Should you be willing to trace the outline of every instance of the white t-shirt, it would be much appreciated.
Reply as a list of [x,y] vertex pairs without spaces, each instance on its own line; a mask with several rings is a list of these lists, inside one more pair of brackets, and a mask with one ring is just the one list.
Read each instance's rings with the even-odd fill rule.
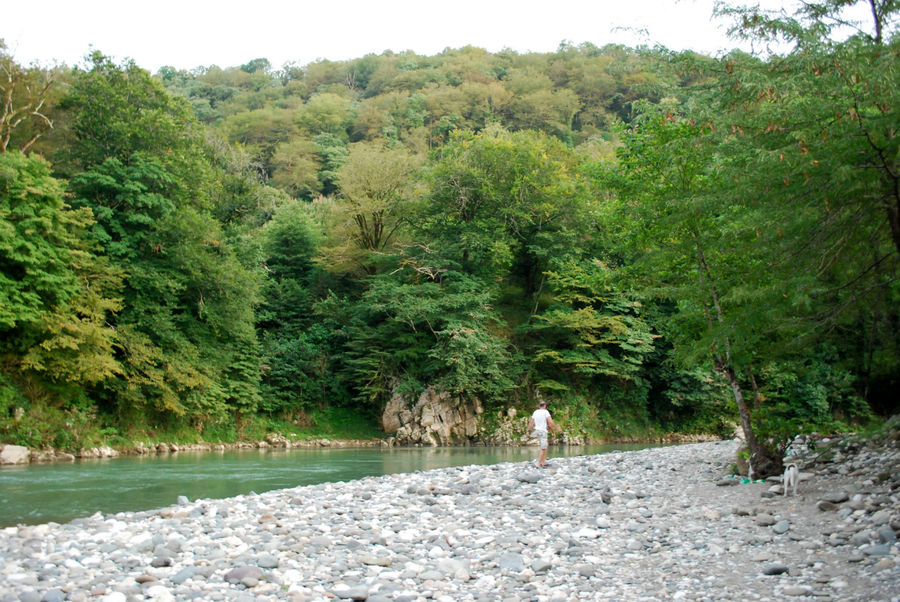
[[548,431],[548,419],[550,418],[550,414],[548,410],[542,408],[538,408],[532,415],[532,419],[534,420],[534,429],[537,431]]

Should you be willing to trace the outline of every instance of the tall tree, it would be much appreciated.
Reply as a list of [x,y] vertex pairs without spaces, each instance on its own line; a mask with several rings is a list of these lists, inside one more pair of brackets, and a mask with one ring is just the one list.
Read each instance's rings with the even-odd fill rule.
[[399,231],[409,220],[412,200],[411,183],[420,162],[419,158],[402,148],[388,148],[381,142],[352,143],[346,162],[339,168],[337,181],[341,192],[331,205],[331,218],[333,225],[329,243],[321,249],[323,263],[330,269],[338,272],[359,271],[370,274],[375,272],[378,258],[391,250],[391,246],[397,241]]
[[[754,359],[754,349],[765,336],[776,304],[764,309],[759,301],[768,295],[772,283],[766,272],[752,269],[765,261],[766,249],[755,241],[748,223],[763,227],[760,213],[733,201],[721,176],[716,143],[703,136],[708,127],[696,124],[673,111],[648,107],[633,128],[623,133],[623,145],[618,154],[619,163],[610,182],[619,196],[603,208],[606,227],[621,232],[620,252],[626,253],[622,275],[647,292],[673,299],[680,309],[664,330],[674,341],[683,362],[710,357],[731,388],[736,403],[743,432],[750,449],[750,461],[756,475],[774,474],[782,468],[779,450],[758,439],[741,376]],[[777,227],[767,220],[765,227]]]
[[143,419],[148,415],[185,415],[198,426],[226,417],[230,411],[239,414],[253,411],[258,401],[258,351],[253,324],[253,306],[257,298],[256,277],[238,261],[221,228],[209,211],[217,175],[193,116],[184,101],[170,97],[160,84],[130,62],[120,67],[98,53],[92,56],[92,70],[79,74],[66,101],[76,139],[70,159],[70,169],[82,169],[72,177],[73,205],[91,208],[98,221],[91,232],[109,258],[125,272],[124,307],[116,323],[125,378],[106,384],[105,405],[128,418]]
[[53,124],[45,105],[48,94],[54,84],[53,72],[36,67],[25,68],[17,64],[8,50],[4,41],[0,38],[0,154],[8,150],[14,134],[20,134],[14,146],[25,153]]
[[32,397],[39,397],[55,386],[56,392],[49,396],[52,404],[63,404],[84,396],[86,388],[121,373],[121,368],[114,356],[115,332],[108,324],[121,306],[117,297],[121,284],[121,273],[95,254],[85,233],[93,222],[90,210],[83,208],[74,210],[65,203],[63,182],[51,177],[49,164],[37,156],[26,157],[17,150],[0,154],[0,333],[3,342],[0,346],[0,375],[20,384],[36,373],[40,384],[30,387]]
[[531,131],[510,133],[500,129],[491,129],[479,134],[458,134],[436,154],[431,174],[431,196],[422,209],[422,230],[443,256],[468,272],[494,280],[513,276],[530,298],[540,294],[550,257],[573,245],[582,230],[585,205],[584,190],[577,172],[581,160],[562,143],[542,133]]
[[860,393],[886,409],[900,361],[900,335],[896,302],[900,262],[900,74],[900,37],[898,31],[900,4],[893,0],[824,0],[800,4],[795,14],[769,13],[753,8],[720,8],[720,12],[737,20],[733,32],[760,42],[787,44],[788,52],[761,60],[738,52],[723,58],[709,75],[715,77],[717,97],[708,99],[708,113],[697,118],[716,125],[731,159],[727,167],[733,198],[763,206],[779,226],[771,232],[759,232],[778,253],[768,267],[802,294],[792,312],[792,325],[799,328],[803,345],[820,339],[820,333],[835,332],[845,360],[861,378]]

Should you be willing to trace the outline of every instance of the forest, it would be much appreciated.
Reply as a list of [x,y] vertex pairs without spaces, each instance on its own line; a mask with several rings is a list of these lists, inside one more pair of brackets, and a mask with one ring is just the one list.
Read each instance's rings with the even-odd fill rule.
[[870,1],[871,19],[849,31],[841,12],[852,0],[817,0],[790,17],[736,7],[719,7],[738,37],[788,46],[783,54],[733,52],[717,57],[645,47],[562,43],[554,53],[489,52],[468,46],[425,57],[406,51],[277,68],[261,57],[237,67],[163,68],[154,74],[94,50],[80,66],[21,65],[4,45],[0,53],[0,442],[69,449],[163,437],[180,441],[260,439],[268,432],[377,436],[379,415],[388,399],[433,387],[485,405],[485,422],[510,406],[527,411],[539,398],[551,401],[556,419],[587,438],[653,437],[668,433],[730,434],[740,424],[757,465],[776,464],[793,434],[851,429],[896,412],[900,351],[900,136],[900,4],[893,0]]

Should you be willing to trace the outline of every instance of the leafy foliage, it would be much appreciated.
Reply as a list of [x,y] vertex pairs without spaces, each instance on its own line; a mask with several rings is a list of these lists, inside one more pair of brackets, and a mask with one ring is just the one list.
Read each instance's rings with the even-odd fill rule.
[[[820,0],[801,4],[794,16],[723,6],[741,36],[788,43],[789,51],[764,57],[735,52],[715,58],[657,50],[562,43],[556,52],[519,54],[464,47],[428,57],[406,52],[275,68],[263,57],[232,68],[162,69],[156,76],[96,52],[72,71],[22,68],[0,48],[1,93],[7,100],[0,118],[0,434],[4,441],[75,447],[134,432],[173,434],[184,439],[262,437],[267,427],[340,433],[335,424],[359,417],[366,431],[388,397],[436,386],[461,398],[479,398],[492,416],[540,397],[553,401],[555,417],[587,435],[624,437],[670,430],[730,434],[739,419],[762,472],[775,470],[783,443],[800,430],[842,428],[892,410],[900,357],[897,92],[897,4],[892,0],[871,2],[873,21],[840,38],[850,0]],[[54,162],[21,154],[36,149]]]

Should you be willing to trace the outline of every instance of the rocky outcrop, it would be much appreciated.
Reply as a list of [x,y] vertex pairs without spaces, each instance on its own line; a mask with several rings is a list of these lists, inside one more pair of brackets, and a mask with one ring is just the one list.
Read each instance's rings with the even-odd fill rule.
[[15,445],[2,445],[0,448],[0,464],[5,465],[27,464],[30,460],[31,451],[26,447]]
[[390,443],[396,445],[426,445],[435,446],[468,443],[479,434],[479,417],[483,412],[483,408],[479,400],[465,401],[447,392],[428,387],[413,404],[400,393],[395,392],[386,406],[382,415],[382,425],[385,432],[391,435]]
[[83,458],[108,458],[117,457],[120,455],[118,451],[108,446],[100,446],[102,447],[88,448],[84,448],[79,452],[78,457]]

